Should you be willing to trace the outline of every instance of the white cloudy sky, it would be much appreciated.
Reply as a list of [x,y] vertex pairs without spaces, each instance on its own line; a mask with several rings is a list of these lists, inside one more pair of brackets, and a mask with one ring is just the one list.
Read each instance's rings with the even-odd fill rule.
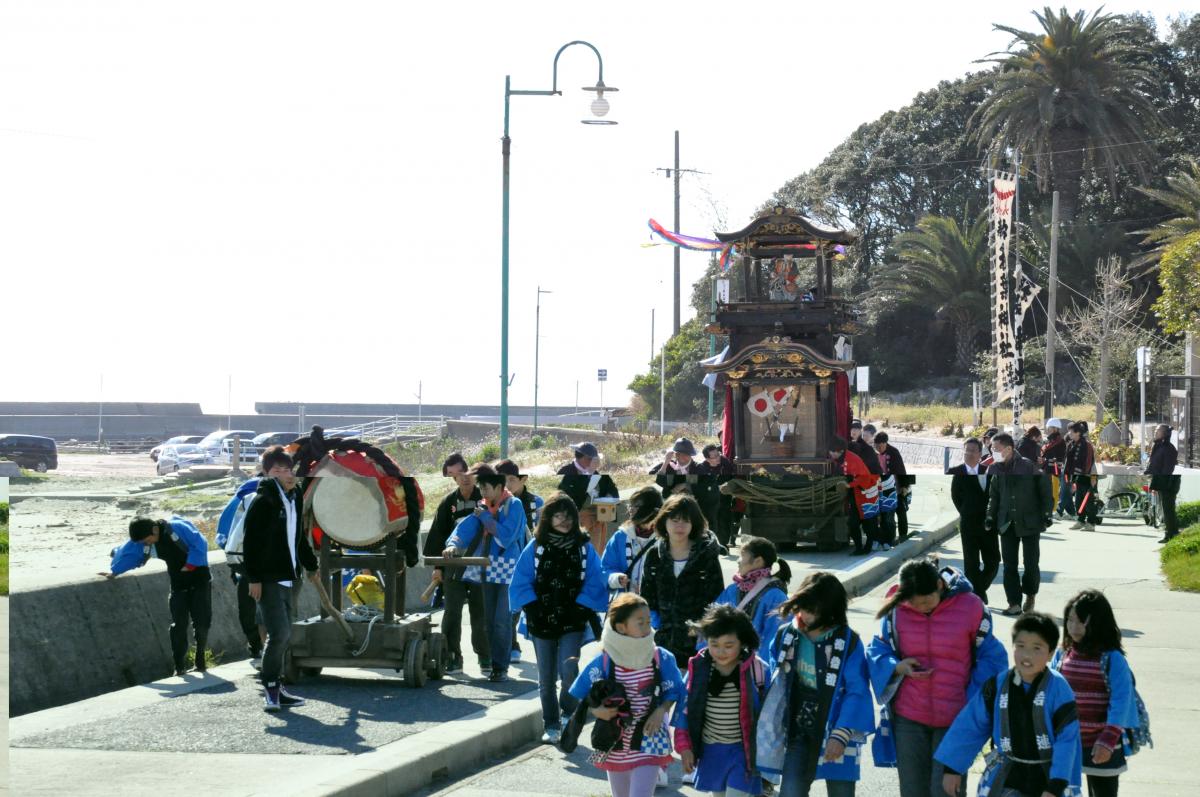
[[[4,400],[96,400],[127,400],[201,401],[209,411],[225,411],[230,376],[234,412],[259,400],[409,402],[421,381],[428,402],[498,402],[500,290],[500,146],[504,75],[519,89],[549,89],[553,53],[568,40],[587,39],[602,52],[616,127],[583,126],[596,60],[586,48],[570,48],[560,62],[561,97],[513,98],[511,402],[533,402],[535,288],[553,290],[542,304],[541,402],[564,403],[599,401],[595,369],[608,368],[607,404],[628,399],[624,386],[649,360],[652,307],[660,344],[671,325],[671,251],[644,247],[648,216],[671,225],[672,184],[654,169],[671,164],[673,129],[682,131],[682,166],[710,173],[684,179],[683,232],[707,236],[714,224],[713,196],[734,229],[785,180],[814,165],[857,126],[906,103],[918,92],[971,70],[973,60],[1008,45],[992,21],[1033,28],[1032,3],[565,2],[222,2],[7,0],[0,9],[0,289],[9,363],[0,390]],[[1107,3],[1108,11],[1147,10],[1162,23],[1185,9],[1183,0]],[[704,255],[683,253],[684,290],[702,270]]]

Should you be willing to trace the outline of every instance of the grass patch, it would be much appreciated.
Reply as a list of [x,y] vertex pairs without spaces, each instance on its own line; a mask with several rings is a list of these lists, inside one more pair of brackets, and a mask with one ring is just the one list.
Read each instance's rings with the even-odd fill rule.
[[[971,408],[944,404],[914,405],[895,404],[887,400],[873,399],[869,414],[870,421],[883,422],[892,427],[908,424],[923,424],[927,433],[937,434],[942,427],[948,424],[970,427],[973,421]],[[1064,417],[1076,419],[1093,419],[1095,411],[1094,405],[1080,405],[1056,406],[1054,417]],[[1033,425],[1044,427],[1045,419],[1040,415],[1027,410],[1021,418],[1026,427]],[[998,421],[1011,423],[1012,416],[1011,409],[999,408]],[[992,415],[990,407],[983,411],[984,426],[990,425]]]
[[1169,585],[1172,589],[1195,592],[1200,592],[1200,523],[1195,523],[1184,529],[1177,537],[1164,545],[1160,552],[1160,558],[1163,572],[1167,579]]

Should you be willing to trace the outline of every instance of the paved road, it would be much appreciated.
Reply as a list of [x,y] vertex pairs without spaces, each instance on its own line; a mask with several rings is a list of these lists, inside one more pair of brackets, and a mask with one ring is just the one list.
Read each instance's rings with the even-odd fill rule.
[[[1150,709],[1157,747],[1136,756],[1121,781],[1123,795],[1195,795],[1195,784],[1200,782],[1200,767],[1190,743],[1180,743],[1195,738],[1195,722],[1200,713],[1200,672],[1195,663],[1200,651],[1200,595],[1170,592],[1162,585],[1157,562],[1157,532],[1139,524],[1109,521],[1094,533],[1070,532],[1065,523],[1058,523],[1042,537],[1043,582],[1039,607],[1059,617],[1068,598],[1083,587],[1104,588],[1123,627],[1125,642],[1140,690]],[[588,752],[583,745],[570,757],[549,746],[529,747],[516,756],[487,769],[421,793],[443,797],[484,797],[500,793],[527,795],[608,795],[603,775],[586,761]],[[872,615],[882,601],[887,584],[851,603],[850,624],[863,636],[873,633],[877,625]],[[895,771],[865,765],[857,794],[875,797],[896,797]],[[1009,643],[1012,621],[999,615],[1002,592],[998,584],[991,589],[1000,640]],[[961,565],[961,550],[955,537],[938,551],[944,563]],[[657,793],[701,794],[680,784],[681,769],[677,762],[671,769],[672,787]]]

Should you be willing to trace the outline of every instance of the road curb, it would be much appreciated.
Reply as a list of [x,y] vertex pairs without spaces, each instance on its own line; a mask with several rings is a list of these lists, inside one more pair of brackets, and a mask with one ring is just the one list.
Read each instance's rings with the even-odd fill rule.
[[[543,731],[538,691],[534,690],[515,696],[483,712],[463,718],[461,728],[437,728],[392,743],[374,752],[361,755],[347,768],[315,784],[311,783],[293,792],[298,797],[380,797],[413,792],[487,764],[507,753],[537,741]],[[873,560],[860,570],[843,579],[849,596],[859,597],[869,592],[897,572],[903,563],[936,547],[957,531],[957,515],[945,515],[935,520],[933,528],[919,533],[893,548],[892,555]]]

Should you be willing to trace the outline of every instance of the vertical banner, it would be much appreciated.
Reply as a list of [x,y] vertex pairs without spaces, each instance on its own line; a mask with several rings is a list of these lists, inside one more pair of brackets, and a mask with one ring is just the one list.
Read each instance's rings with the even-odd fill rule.
[[997,403],[1012,397],[1017,379],[1017,351],[1014,333],[1011,301],[1013,280],[1009,254],[1013,218],[1012,211],[1016,187],[1015,176],[1002,172],[994,172],[991,183],[989,238],[989,252],[991,259],[992,337],[996,371],[995,399]]

